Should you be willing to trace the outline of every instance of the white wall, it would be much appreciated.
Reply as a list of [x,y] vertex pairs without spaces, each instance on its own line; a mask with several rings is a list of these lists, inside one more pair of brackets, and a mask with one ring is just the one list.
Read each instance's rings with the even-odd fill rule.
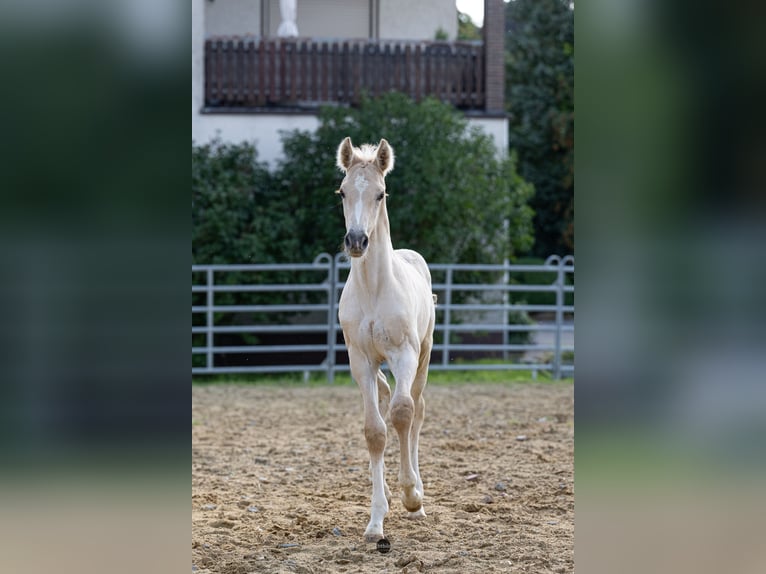
[[479,126],[485,132],[492,137],[499,155],[504,156],[508,153],[508,122],[507,118],[483,118],[473,117],[469,119],[469,126]]
[[454,40],[457,36],[457,8],[454,0],[430,0],[426,1],[404,0],[380,0],[380,12],[379,31],[381,39],[410,39],[433,40],[439,26],[447,32],[449,40]]
[[315,131],[319,125],[318,117],[308,114],[193,114],[192,121],[192,139],[196,144],[207,143],[217,137],[226,142],[236,143],[247,142],[255,144],[258,152],[258,159],[267,162],[270,167],[274,167],[278,159],[283,157],[283,150],[279,132],[282,130],[289,131],[296,129],[307,131]]
[[[314,132],[319,126],[318,118],[310,114],[193,114],[192,129],[192,138],[196,144],[206,143],[217,137],[223,141],[235,143],[246,142],[254,143],[258,151],[258,158],[268,163],[270,167],[275,167],[277,162],[284,155],[279,131],[284,130],[289,131],[295,129]],[[507,154],[508,136],[508,126],[506,118],[469,118],[469,125],[481,127],[494,140],[499,156]],[[395,149],[395,142],[391,142]]]
[[[205,8],[205,37],[232,35],[252,35],[259,36],[261,31],[261,0],[213,0],[204,0]],[[277,7],[277,18],[279,12]]]

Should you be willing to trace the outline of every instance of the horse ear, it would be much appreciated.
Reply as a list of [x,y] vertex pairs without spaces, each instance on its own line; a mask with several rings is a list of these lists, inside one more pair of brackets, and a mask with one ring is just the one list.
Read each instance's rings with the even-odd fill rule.
[[394,153],[392,148],[386,139],[381,139],[377,147],[376,164],[385,177],[394,167]]
[[338,168],[345,173],[350,168],[354,156],[353,147],[350,137],[346,137],[341,143],[338,148],[336,162]]

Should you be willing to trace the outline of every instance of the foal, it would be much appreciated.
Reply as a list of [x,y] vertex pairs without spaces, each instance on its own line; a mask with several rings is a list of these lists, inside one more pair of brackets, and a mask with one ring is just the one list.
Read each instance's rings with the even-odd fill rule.
[[[364,432],[369,453],[372,482],[371,518],[365,532],[366,541],[375,541],[383,537],[383,520],[388,511],[391,494],[385,481],[383,455],[386,442],[386,424],[384,420],[390,405],[390,419],[399,437],[401,461],[399,481],[403,491],[401,498],[410,518],[426,517],[423,507],[423,487],[418,464],[418,442],[426,405],[422,394],[426,384],[435,320],[435,299],[432,294],[430,273],[423,257],[411,250],[393,250],[386,204],[385,176],[394,168],[394,153],[387,141],[382,138],[377,146],[365,145],[356,149],[347,136],[337,149],[337,165],[345,177],[338,192],[342,199],[346,227],[345,250],[351,258],[351,270],[339,302],[339,318],[348,350],[351,372],[363,395],[365,421]],[[396,380],[393,398],[385,376],[379,368],[384,360]]]

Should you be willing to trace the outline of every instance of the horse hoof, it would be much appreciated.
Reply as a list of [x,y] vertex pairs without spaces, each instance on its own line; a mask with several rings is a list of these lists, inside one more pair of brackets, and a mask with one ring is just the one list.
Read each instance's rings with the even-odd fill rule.
[[377,532],[371,531],[373,532],[365,532],[364,538],[366,542],[373,543],[377,543],[379,540],[384,538],[383,532]]
[[421,508],[416,511],[412,512],[408,512],[407,517],[408,518],[412,520],[418,520],[426,517],[426,513],[421,505]]

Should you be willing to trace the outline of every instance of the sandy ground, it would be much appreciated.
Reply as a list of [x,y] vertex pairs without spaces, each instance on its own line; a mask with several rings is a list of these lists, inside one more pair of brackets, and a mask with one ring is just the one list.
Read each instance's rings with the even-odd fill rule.
[[193,387],[192,534],[192,572],[212,573],[437,572],[473,573],[496,572],[573,572],[574,514],[573,473],[573,387],[571,383],[431,386],[426,390],[427,414],[421,437],[420,461],[425,490],[425,520],[406,520],[396,480],[399,466],[398,441],[390,422],[386,452],[387,481],[394,495],[384,526],[392,551],[383,555],[362,538],[369,516],[371,488],[363,434],[361,397],[356,386],[290,387],[223,385]]

